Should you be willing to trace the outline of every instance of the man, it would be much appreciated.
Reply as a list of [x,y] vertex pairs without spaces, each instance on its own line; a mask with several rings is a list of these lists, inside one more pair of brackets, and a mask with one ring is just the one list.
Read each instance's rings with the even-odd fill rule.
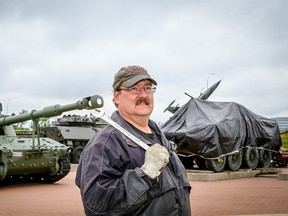
[[111,118],[134,135],[150,146],[146,152],[139,146],[112,126],[108,126],[94,136],[90,141],[82,153],[76,176],[76,185],[81,189],[81,195],[86,215],[134,215],[157,216],[181,215],[182,216],[191,215],[189,194],[191,188],[187,178],[185,170],[174,150],[169,142],[164,136],[155,122],[149,119],[154,107],[154,93],[156,89],[157,82],[152,78],[144,68],[137,66],[130,66],[121,68],[114,78],[113,89],[113,101],[118,110],[113,113]]

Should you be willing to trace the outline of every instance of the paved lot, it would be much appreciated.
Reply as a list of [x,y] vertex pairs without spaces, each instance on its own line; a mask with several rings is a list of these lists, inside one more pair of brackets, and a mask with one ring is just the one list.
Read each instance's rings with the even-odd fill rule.
[[[229,180],[214,182],[201,182],[191,181],[193,189],[191,195],[192,215],[196,216],[217,215],[251,215],[264,214],[269,215],[273,214],[278,215],[288,215],[288,181],[279,180],[275,177],[259,177],[240,179]],[[7,216],[55,216],[64,215],[83,216],[84,214],[78,188],[74,185],[75,171],[71,171],[65,178],[56,183],[51,185],[33,184],[24,184],[0,186],[0,215]],[[288,168],[284,168],[283,172],[288,174]]]

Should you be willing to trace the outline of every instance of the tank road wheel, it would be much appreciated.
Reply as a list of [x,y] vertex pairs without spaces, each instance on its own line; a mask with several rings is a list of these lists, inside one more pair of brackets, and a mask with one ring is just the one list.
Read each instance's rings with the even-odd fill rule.
[[265,168],[266,168],[270,167],[272,159],[272,156],[271,151],[265,150],[266,149],[261,149],[259,152],[259,162],[258,167]]
[[224,156],[222,156],[216,159],[207,159],[205,160],[207,168],[210,170],[214,170],[216,172],[222,172],[224,169],[226,162],[226,157]]
[[205,163],[205,159],[201,157],[197,156],[195,159],[195,162],[200,170],[207,170],[206,164]]
[[7,170],[7,166],[4,164],[0,164],[0,180],[3,180],[6,176]]
[[257,149],[253,147],[249,147],[245,149],[243,157],[243,164],[244,166],[253,170],[254,168],[255,170],[258,164],[259,159],[259,155]]
[[48,184],[56,182],[63,178],[70,172],[71,166],[70,161],[67,159],[61,159],[58,161],[59,167],[60,167],[58,172],[54,175],[51,176],[46,174],[44,175],[39,175],[33,176],[34,182],[44,183],[48,183]]
[[80,159],[80,157],[84,148],[83,146],[78,146],[73,150],[72,155],[72,163],[78,164]]
[[229,155],[227,155],[227,163],[226,165],[229,170],[233,171],[237,171],[240,167],[242,163],[242,155],[243,155],[241,150],[237,152]]

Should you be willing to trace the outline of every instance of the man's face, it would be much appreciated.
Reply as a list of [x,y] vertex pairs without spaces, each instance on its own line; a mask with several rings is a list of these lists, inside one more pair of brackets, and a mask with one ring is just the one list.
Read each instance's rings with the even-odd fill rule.
[[[114,101],[118,106],[118,111],[123,115],[131,119],[132,119],[138,116],[145,116],[149,117],[153,110],[154,106],[154,98],[153,93],[149,94],[144,91],[144,87],[151,87],[152,85],[151,81],[147,80],[144,80],[137,83],[133,86],[130,88],[136,88],[142,90],[137,94],[132,94],[131,92],[123,90],[114,92]],[[121,85],[120,89],[126,89],[126,87]]]

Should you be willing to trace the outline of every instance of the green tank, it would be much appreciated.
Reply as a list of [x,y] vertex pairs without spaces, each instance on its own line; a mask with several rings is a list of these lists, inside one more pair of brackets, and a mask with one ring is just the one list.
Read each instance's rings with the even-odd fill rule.
[[[90,109],[99,108],[103,107],[104,102],[101,96],[96,95],[94,96],[86,97],[81,100],[71,104],[60,106],[62,105],[56,105],[50,106],[38,111],[34,110],[29,113],[9,116],[1,114],[2,110],[2,106],[0,103],[0,183],[7,182],[32,182],[53,183],[65,177],[70,171],[71,166],[70,161],[70,155],[73,149],[50,138],[43,138],[39,136],[39,131],[38,120],[42,117],[48,118],[60,115],[64,112],[75,110]],[[14,129],[13,124],[26,121],[31,119],[33,122],[33,133],[31,138],[25,137],[17,136]]]
[[78,164],[80,159],[81,154],[89,140],[97,133],[104,128],[107,124],[104,120],[98,119],[92,120],[89,116],[74,115],[65,115],[57,119],[57,121],[52,121],[52,125],[48,127],[41,127],[40,132],[41,137],[48,137],[53,139],[68,146],[73,147],[73,150],[71,154],[70,161],[73,163]]

